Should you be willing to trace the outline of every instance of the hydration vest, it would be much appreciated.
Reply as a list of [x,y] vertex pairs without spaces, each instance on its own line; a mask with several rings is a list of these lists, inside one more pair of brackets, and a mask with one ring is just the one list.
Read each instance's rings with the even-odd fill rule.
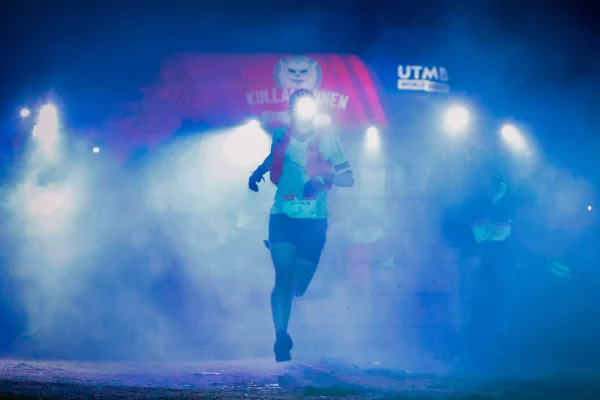
[[[306,162],[307,173],[309,177],[315,177],[328,172],[331,172],[331,166],[329,162],[325,160],[320,150],[321,136],[316,136],[308,139],[307,158]],[[285,154],[292,136],[286,131],[282,139],[277,139],[274,143],[272,153],[272,160],[270,172],[270,179],[276,186],[283,172],[283,165]],[[326,185],[326,189],[331,189],[331,184]]]

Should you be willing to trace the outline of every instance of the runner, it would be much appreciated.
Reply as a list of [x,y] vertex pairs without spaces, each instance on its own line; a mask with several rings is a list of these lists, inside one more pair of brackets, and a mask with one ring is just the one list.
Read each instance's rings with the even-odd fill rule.
[[317,268],[326,239],[328,213],[327,208],[327,193],[332,186],[351,187],[354,183],[352,171],[338,141],[332,134],[321,132],[315,125],[317,102],[313,93],[303,88],[293,93],[289,101],[290,125],[274,132],[271,153],[249,178],[249,188],[256,192],[265,172],[270,171],[270,179],[277,187],[274,202],[270,212],[268,245],[275,269],[275,284],[271,296],[271,306],[276,335],[274,349],[276,361],[283,362],[291,360],[292,339],[287,332],[293,296],[302,296],[307,289]]

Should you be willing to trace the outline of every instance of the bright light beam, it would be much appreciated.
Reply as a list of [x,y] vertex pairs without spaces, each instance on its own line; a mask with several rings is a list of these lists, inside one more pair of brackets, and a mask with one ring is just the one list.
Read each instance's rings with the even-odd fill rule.
[[299,99],[295,107],[294,113],[295,111],[301,119],[308,119],[313,118],[316,114],[317,110],[317,106],[316,102],[313,98],[309,97],[304,97]]
[[366,144],[368,148],[373,148],[379,145],[380,142],[379,131],[376,127],[372,126],[366,129]]
[[511,147],[516,150],[522,150],[526,148],[526,144],[524,139],[516,127],[510,124],[506,124],[501,128],[500,132],[505,142]]
[[30,201],[29,206],[29,213],[36,215],[49,216],[54,214],[62,207],[65,202],[65,198],[64,195],[57,191],[53,190],[44,190],[39,193]]
[[444,124],[447,131],[451,133],[460,133],[465,131],[470,121],[470,115],[469,111],[466,107],[460,106],[451,106],[446,112],[444,116]]
[[260,121],[254,118],[247,121],[246,126],[247,127],[250,129],[260,129],[261,127]]
[[45,104],[40,110],[38,118],[38,122],[37,124],[42,126],[48,129],[58,129],[58,114],[57,110],[55,106],[51,104]]
[[235,128],[229,133],[227,133],[223,143],[223,152],[228,162],[237,167],[250,167],[260,164],[269,152],[270,146],[270,139],[264,130],[259,126],[257,127],[253,124],[246,124],[240,127]]
[[46,153],[51,157],[55,151],[58,138],[59,125],[58,118],[58,113],[56,107],[51,104],[47,104],[42,107],[39,113],[37,124],[33,127],[33,137],[38,140]]

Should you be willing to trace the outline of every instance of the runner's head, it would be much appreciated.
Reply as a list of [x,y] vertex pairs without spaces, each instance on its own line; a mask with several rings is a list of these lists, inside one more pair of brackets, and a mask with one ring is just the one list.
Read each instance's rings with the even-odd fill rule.
[[311,91],[304,89],[298,89],[290,97],[289,103],[290,105],[289,109],[291,124],[294,130],[299,133],[309,133],[313,131],[315,123],[315,119],[317,111],[317,103],[315,95]]

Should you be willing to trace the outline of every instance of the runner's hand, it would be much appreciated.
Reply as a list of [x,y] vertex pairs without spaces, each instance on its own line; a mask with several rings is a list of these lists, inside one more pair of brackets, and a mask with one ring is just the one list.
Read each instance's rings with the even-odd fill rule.
[[304,186],[304,194],[303,194],[305,198],[309,198],[316,197],[317,194],[322,191],[325,190],[326,186],[331,184],[333,180],[333,173],[327,173],[316,177],[312,177]]
[[265,168],[261,165],[253,172],[249,179],[249,184],[248,182],[249,189],[255,192],[259,191],[258,183],[262,181],[264,181],[264,179],[263,175],[267,172]]

